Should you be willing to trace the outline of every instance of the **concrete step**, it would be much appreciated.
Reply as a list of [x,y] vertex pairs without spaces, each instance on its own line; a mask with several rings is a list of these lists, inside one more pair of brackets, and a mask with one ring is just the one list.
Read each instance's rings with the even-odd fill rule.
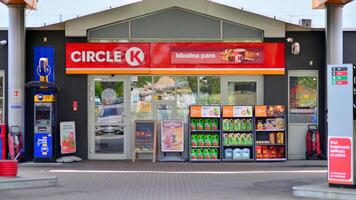
[[57,186],[57,177],[55,176],[40,176],[32,175],[34,176],[26,175],[19,175],[21,176],[13,177],[0,177],[0,190],[22,189],[29,188],[50,187]]
[[302,197],[314,198],[323,199],[347,200],[356,200],[356,191],[355,189],[345,188],[337,188],[331,187],[326,183],[322,184],[317,184],[311,185],[297,186],[293,187],[293,193],[295,196]]

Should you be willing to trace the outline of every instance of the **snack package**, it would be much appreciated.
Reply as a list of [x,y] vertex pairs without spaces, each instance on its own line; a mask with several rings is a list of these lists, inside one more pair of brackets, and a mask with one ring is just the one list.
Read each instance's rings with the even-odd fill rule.
[[228,145],[229,143],[228,133],[224,133],[223,136],[223,143],[224,145]]
[[211,159],[216,160],[218,159],[218,149],[214,148],[212,149],[210,149],[211,157]]
[[262,120],[258,120],[257,122],[256,129],[259,130],[264,130],[265,128]]
[[243,150],[242,148],[241,154],[241,158],[246,160],[249,159],[250,159],[250,149],[246,148],[245,148]]
[[277,143],[280,144],[284,144],[284,132],[278,132],[277,135]]
[[272,132],[270,133],[269,134],[269,144],[275,144],[275,140],[276,134]]
[[205,146],[212,146],[212,135],[208,134],[210,135],[206,135],[205,138]]
[[203,151],[200,147],[199,149],[196,149],[196,153],[198,161],[199,160],[203,160],[204,158]]
[[191,149],[191,156],[190,154],[191,160],[197,160],[196,149]]
[[247,140],[246,133],[242,133],[241,136],[241,144],[247,144]]
[[204,151],[204,159],[209,160],[211,159],[211,153],[209,148],[205,148]]
[[265,129],[268,130],[276,130],[277,128],[276,127],[276,123],[275,119],[269,119],[271,118],[267,119],[266,120]]
[[246,121],[247,120],[244,119],[240,120],[240,130],[246,130]]
[[218,117],[219,115],[220,117],[220,108],[218,107],[214,107],[214,116]]
[[247,144],[251,144],[249,145],[253,144],[253,137],[252,133],[250,133],[246,134],[246,136]]
[[230,120],[228,119],[224,119],[223,122],[223,131],[229,131],[230,129]]
[[230,124],[229,131],[234,131],[234,120],[232,119],[230,119],[229,126]]
[[262,146],[262,157],[265,158],[269,158],[269,151],[267,146]]
[[246,119],[246,130],[252,130],[253,128],[253,123],[252,119],[248,119],[247,121]]
[[285,156],[285,147],[284,146],[280,146],[278,149],[279,153],[279,158],[284,158]]
[[276,158],[277,154],[276,156],[276,147],[274,146],[270,146],[269,153],[269,157],[272,158]]
[[212,130],[218,130],[218,119],[213,119],[211,125]]
[[285,128],[285,122],[284,118],[276,118],[276,128],[279,130],[284,130]]
[[238,160],[242,159],[242,150],[238,148],[235,148],[233,151],[233,158],[231,159]]
[[198,146],[204,146],[205,139],[205,135],[201,134],[199,134],[198,137]]
[[239,119],[235,119],[233,122],[234,126],[234,130],[236,131],[240,131],[241,129],[241,123]]
[[203,119],[199,119],[198,121],[197,119],[197,126],[196,124],[197,130],[203,130],[203,123],[204,125]]
[[232,159],[232,151],[234,151],[230,148],[226,148],[224,152],[225,154],[225,159]]
[[220,138],[219,135],[215,134],[217,135],[213,135],[212,138],[212,145],[215,146],[219,146],[219,142]]
[[204,130],[211,130],[211,120],[209,119],[205,119],[204,124]]
[[196,130],[196,119],[192,119],[191,122],[191,129],[192,131]]
[[235,138],[234,133],[230,133],[228,134],[229,142],[227,143],[231,144],[235,144]]
[[197,146],[198,142],[198,140],[197,135],[192,135],[191,138],[191,146],[193,146],[193,147]]
[[242,144],[241,134],[239,133],[235,133],[236,135],[236,144],[240,144],[238,145]]
[[262,154],[262,146],[256,146],[256,158],[259,159],[263,157]]

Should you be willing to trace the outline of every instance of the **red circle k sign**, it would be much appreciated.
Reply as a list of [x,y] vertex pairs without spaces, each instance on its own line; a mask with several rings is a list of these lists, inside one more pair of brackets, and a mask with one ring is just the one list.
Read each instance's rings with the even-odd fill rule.
[[136,47],[132,47],[128,49],[125,54],[125,59],[128,64],[132,66],[136,66],[141,65],[144,61],[144,53],[140,48]]

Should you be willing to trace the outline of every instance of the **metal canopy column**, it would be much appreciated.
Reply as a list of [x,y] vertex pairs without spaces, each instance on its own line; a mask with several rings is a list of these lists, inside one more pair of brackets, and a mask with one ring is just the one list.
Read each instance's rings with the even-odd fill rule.
[[24,133],[24,121],[25,115],[24,104],[25,92],[24,88],[25,80],[25,33],[24,14],[25,4],[8,4],[9,12],[9,23],[8,38],[9,42],[8,51],[8,126],[19,126],[23,135]]
[[326,38],[327,60],[327,64],[342,64],[343,62],[343,18],[342,20],[343,12],[343,5],[339,4],[327,4],[326,7]]

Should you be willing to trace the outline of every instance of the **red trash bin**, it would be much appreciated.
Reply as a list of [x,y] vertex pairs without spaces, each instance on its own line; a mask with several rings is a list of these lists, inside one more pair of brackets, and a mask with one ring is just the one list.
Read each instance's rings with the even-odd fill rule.
[[16,160],[0,160],[0,176],[17,176],[18,166],[18,161]]

